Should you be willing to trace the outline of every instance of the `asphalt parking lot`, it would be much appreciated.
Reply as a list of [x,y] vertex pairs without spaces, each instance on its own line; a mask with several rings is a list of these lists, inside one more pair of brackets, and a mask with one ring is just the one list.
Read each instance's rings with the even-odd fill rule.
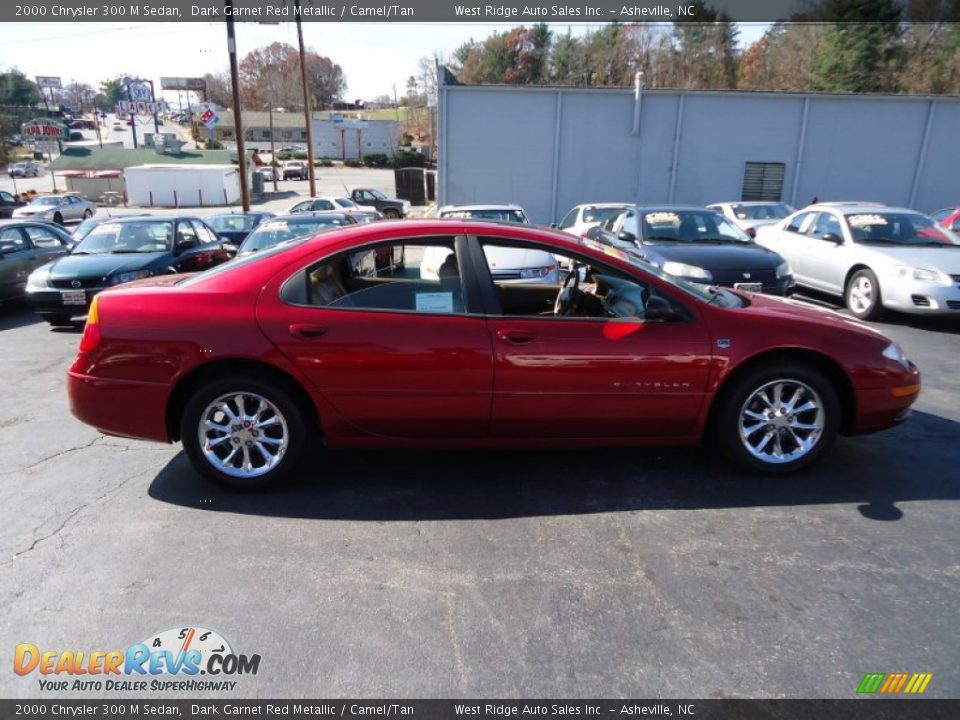
[[[879,435],[840,440],[824,462],[809,473],[774,481],[741,476],[702,452],[644,450],[501,452],[345,452],[321,454],[294,484],[271,494],[234,495],[210,485],[192,471],[179,448],[103,437],[68,414],[63,377],[79,343],[78,331],[52,330],[21,306],[0,308],[0,458],[0,608],[0,648],[11,654],[16,643],[31,642],[43,649],[119,650],[169,628],[200,626],[220,631],[238,652],[263,656],[258,675],[240,677],[234,693],[190,693],[186,697],[852,697],[865,672],[933,672],[928,698],[960,695],[956,634],[960,573],[957,527],[960,448],[960,323],[898,321],[881,325],[922,369],[924,389],[910,422]],[[41,693],[36,674],[23,678],[0,672],[0,697],[84,697],[84,693]]]

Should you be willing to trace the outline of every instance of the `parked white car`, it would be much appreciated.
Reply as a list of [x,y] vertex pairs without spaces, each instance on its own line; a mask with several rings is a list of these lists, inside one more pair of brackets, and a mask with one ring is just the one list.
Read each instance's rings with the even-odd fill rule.
[[743,201],[739,202],[726,202],[707,205],[708,208],[718,211],[752,237],[756,237],[756,230],[762,226],[775,224],[795,211],[793,207],[785,203],[764,201]]
[[82,220],[93,216],[97,209],[95,204],[74,193],[38,197],[25,206],[16,209],[13,213],[13,218],[29,218],[41,220],[48,220],[61,224],[68,220]]
[[[557,257],[547,252],[535,249],[514,248],[485,244],[484,251],[492,278],[497,283],[560,283],[560,271]],[[519,205],[450,205],[441,207],[437,215],[442,218],[497,221],[529,224],[525,211]],[[425,279],[441,279],[454,271],[450,264],[456,261],[450,250],[440,247],[428,247],[424,252],[420,267],[420,278]]]
[[309,199],[298,202],[281,214],[294,214],[304,212],[329,211],[368,211],[377,212],[375,207],[364,205],[359,205],[346,197],[342,197],[326,196]]
[[447,205],[440,208],[437,217],[444,218],[486,220],[529,224],[529,219],[521,206],[513,204],[486,204],[484,205]]
[[580,237],[585,237],[588,230],[601,224],[606,221],[616,217],[622,212],[634,206],[634,203],[614,202],[604,202],[578,205],[569,210],[557,227],[564,232]]
[[960,314],[960,237],[925,215],[912,210],[872,204],[829,203],[810,206],[791,215],[779,223],[758,228],[756,241],[783,256],[791,264],[797,285],[843,297],[849,312],[859,319],[877,319],[887,309],[916,314]]

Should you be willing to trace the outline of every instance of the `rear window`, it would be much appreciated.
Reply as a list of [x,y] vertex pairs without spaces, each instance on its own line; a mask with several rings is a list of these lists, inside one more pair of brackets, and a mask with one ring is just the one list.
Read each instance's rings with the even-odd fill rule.
[[345,218],[336,216],[314,216],[307,221],[271,220],[259,225],[245,240],[239,251],[243,254],[259,251],[296,239],[311,236],[317,233],[342,227],[353,223]]

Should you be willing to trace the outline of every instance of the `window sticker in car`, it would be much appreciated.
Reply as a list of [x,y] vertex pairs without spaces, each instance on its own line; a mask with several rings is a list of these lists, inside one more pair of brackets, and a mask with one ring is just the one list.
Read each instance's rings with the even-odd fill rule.
[[113,234],[119,232],[121,228],[121,225],[117,223],[104,223],[97,226],[91,230],[90,235],[96,235]]
[[888,221],[882,216],[874,214],[848,215],[848,222],[853,227],[864,227],[878,225],[887,225]]
[[269,231],[283,231],[288,229],[288,224],[284,221],[273,221],[262,224],[258,228],[258,230]]
[[679,216],[675,213],[671,212],[653,212],[645,215],[644,218],[645,222],[652,224],[679,224],[680,220]]
[[416,293],[415,300],[415,309],[419,312],[436,312],[453,313],[453,292],[428,292],[426,293]]

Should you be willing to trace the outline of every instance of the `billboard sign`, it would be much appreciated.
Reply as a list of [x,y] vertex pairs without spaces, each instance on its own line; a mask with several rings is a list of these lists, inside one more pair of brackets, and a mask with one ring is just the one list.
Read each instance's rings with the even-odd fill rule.
[[37,76],[36,79],[37,86],[40,88],[50,88],[61,89],[62,85],[61,78],[56,76]]
[[116,103],[116,115],[141,114],[145,114],[150,115],[159,113],[163,113],[167,111],[167,104],[163,101],[129,101],[123,100]]
[[206,80],[202,78],[166,77],[161,77],[161,86],[162,90],[180,91],[189,91],[206,92]]
[[132,83],[128,85],[129,96],[129,100],[134,101],[145,101],[143,102],[153,101],[153,95],[151,87],[145,83]]

